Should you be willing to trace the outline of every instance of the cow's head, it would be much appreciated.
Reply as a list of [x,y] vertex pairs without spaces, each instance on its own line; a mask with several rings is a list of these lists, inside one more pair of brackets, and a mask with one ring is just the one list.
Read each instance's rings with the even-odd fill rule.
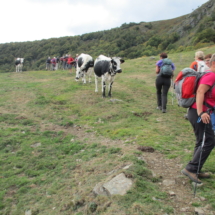
[[116,73],[121,73],[122,71],[120,66],[122,62],[123,64],[124,62],[124,60],[119,57],[113,57],[111,60],[112,68],[115,74]]
[[79,78],[83,78],[84,74],[84,72],[87,72],[89,68],[94,66],[94,61],[92,57],[88,58],[89,59],[83,58],[79,56],[77,61],[77,65],[76,76],[75,80],[78,81]]

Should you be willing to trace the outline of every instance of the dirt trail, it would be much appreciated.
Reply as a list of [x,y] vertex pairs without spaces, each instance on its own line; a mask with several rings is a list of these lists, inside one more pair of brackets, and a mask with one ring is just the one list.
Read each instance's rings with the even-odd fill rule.
[[[140,158],[146,162],[147,166],[152,172],[154,177],[159,178],[159,182],[158,183],[162,191],[166,192],[169,197],[167,200],[166,204],[174,208],[174,214],[179,215],[199,214],[200,215],[215,215],[215,212],[211,212],[211,206],[207,203],[207,199],[200,196],[198,192],[197,193],[195,199],[193,193],[193,186],[190,181],[188,177],[184,176],[181,172],[183,168],[179,158],[172,159],[168,159],[164,157],[164,155],[156,151],[152,152],[143,152]],[[84,132],[90,128],[85,127],[85,128],[78,126],[64,128],[55,125],[51,126],[43,125],[43,130],[53,130],[57,131],[60,130],[66,133],[72,134],[81,141],[84,141],[90,144],[96,142],[100,141],[103,145],[110,146],[121,146],[123,152],[127,152],[130,150],[137,150],[138,146],[134,144],[129,146],[124,144],[124,141],[115,140],[111,140],[107,138],[96,135],[96,133],[92,132]],[[196,203],[201,203],[203,200],[205,207],[203,208],[196,208],[191,204]],[[154,201],[159,201],[159,199],[157,200]]]

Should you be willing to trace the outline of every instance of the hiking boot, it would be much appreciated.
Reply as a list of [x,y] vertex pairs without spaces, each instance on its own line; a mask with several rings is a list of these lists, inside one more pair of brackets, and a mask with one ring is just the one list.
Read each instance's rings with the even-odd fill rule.
[[164,109],[163,108],[162,113],[166,113],[166,109]]
[[187,176],[194,182],[200,184],[202,183],[201,180],[199,180],[196,173],[189,172],[188,170],[184,169],[180,172]]
[[159,106],[155,109],[160,110],[162,110],[162,108],[163,107]]
[[202,172],[198,174],[198,177],[201,178],[210,178],[211,175],[208,173]]

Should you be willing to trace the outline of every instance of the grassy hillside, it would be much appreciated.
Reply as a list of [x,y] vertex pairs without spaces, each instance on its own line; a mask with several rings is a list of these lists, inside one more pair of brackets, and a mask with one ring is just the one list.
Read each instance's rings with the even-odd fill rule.
[[[70,75],[67,71],[32,71],[20,73],[1,73],[0,124],[0,215],[18,215],[26,213],[45,215],[121,214],[189,214],[181,211],[181,209],[189,206],[189,211],[193,211],[195,207],[207,207],[211,214],[215,213],[214,168],[215,156],[213,151],[203,169],[213,173],[212,179],[204,180],[204,186],[197,188],[197,199],[192,198],[192,186],[189,180],[179,172],[191,157],[195,141],[191,126],[183,117],[187,109],[177,107],[175,98],[172,106],[172,94],[171,89],[168,96],[167,114],[163,114],[156,109],[155,78],[155,62],[158,58],[154,60],[144,57],[126,61],[122,66],[123,72],[117,75],[113,87],[113,99],[101,98],[101,92],[95,94],[94,83],[84,85],[80,82],[74,82],[75,74]],[[134,182],[132,189],[124,196],[94,196],[92,191],[96,184],[106,181],[122,172]],[[194,51],[173,54],[169,56],[175,64],[178,72],[184,67],[188,67],[193,60]],[[163,186],[163,180],[166,176],[165,172],[171,168],[175,171],[175,175],[170,177],[177,178],[178,183],[172,189],[177,189],[176,198],[170,196]],[[150,169],[150,162],[154,159],[164,165],[161,175],[154,175],[152,169],[157,165],[153,164]],[[136,149],[141,146],[149,146],[154,148],[155,152],[151,154]],[[206,54],[215,52],[215,46],[202,49]],[[178,198],[180,191],[182,198]],[[122,168],[129,165],[128,169]]]
[[15,58],[20,57],[26,58],[25,59],[23,70],[26,71],[35,70],[45,70],[45,63],[48,56],[54,57],[60,57],[67,54],[70,54],[74,57],[76,53],[86,53],[95,58],[101,54],[108,56],[120,56],[126,59],[133,59],[144,56],[153,56],[164,51],[171,53],[193,50],[211,45],[215,43],[215,0],[210,0],[200,7],[199,7],[191,13],[183,16],[168,20],[154,21],[156,22],[124,23],[119,27],[107,30],[96,32],[90,32],[82,35],[57,38],[53,38],[45,40],[29,42],[23,42],[0,44],[0,72],[13,72]]

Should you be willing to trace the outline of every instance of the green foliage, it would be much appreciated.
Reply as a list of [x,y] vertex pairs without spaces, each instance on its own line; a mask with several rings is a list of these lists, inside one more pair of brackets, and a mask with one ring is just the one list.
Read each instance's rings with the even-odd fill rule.
[[208,28],[206,29],[201,32],[200,32],[195,36],[194,41],[195,44],[199,42],[205,43],[210,42],[211,42],[215,43],[215,30],[211,29],[212,28]]

